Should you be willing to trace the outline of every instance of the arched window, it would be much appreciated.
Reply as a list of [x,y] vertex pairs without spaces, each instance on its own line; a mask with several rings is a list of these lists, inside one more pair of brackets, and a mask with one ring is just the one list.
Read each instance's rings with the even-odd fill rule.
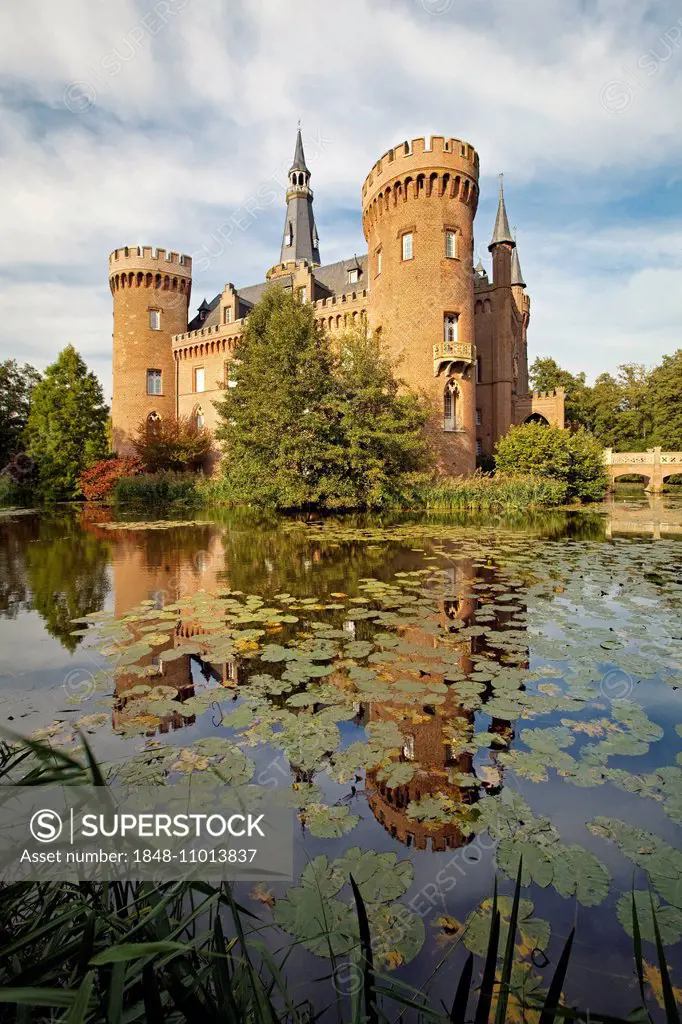
[[452,431],[458,429],[460,394],[457,384],[453,379],[449,379],[445,385],[443,405],[443,429]]
[[293,226],[292,222],[289,222],[287,231],[286,244],[289,247],[293,245]]
[[203,429],[205,423],[204,414],[202,407],[200,405],[195,408],[194,415],[194,419],[196,427],[200,430]]

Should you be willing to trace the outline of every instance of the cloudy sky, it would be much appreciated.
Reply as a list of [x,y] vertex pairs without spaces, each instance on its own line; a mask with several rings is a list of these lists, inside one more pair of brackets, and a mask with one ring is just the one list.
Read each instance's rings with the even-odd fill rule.
[[0,305],[0,358],[16,357],[44,368],[65,344],[72,341],[110,389],[111,302],[107,282],[107,257],[113,247],[145,243],[196,255],[192,306],[220,291],[225,282],[254,284],[277,259],[284,215],[283,174],[292,158],[297,119],[302,121],[324,263],[365,251],[360,218],[360,184],[374,161],[390,146],[417,135],[446,134],[470,141],[481,155],[481,191],[476,244],[485,260],[493,221],[499,171],[504,171],[510,221],[517,226],[520,258],[533,303],[529,355],[551,355],[573,371],[585,369],[590,377],[628,360],[650,364],[682,345],[682,12],[679,3],[608,0],[293,0],[11,0],[0,8]]

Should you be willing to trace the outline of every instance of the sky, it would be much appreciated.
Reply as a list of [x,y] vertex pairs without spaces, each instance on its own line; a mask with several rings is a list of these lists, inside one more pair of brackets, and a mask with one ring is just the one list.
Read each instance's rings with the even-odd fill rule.
[[285,212],[284,185],[300,118],[311,177],[323,264],[366,251],[360,216],[360,186],[376,158],[403,140],[436,133],[472,143],[480,155],[481,197],[476,222],[476,254],[486,262],[502,171],[510,223],[516,226],[520,260],[532,302],[528,357],[551,356],[574,373],[584,369],[589,379],[626,361],[654,365],[682,344],[682,9],[677,2],[616,0],[296,0],[14,0],[0,6],[0,359],[13,358],[44,368],[71,341],[111,392],[111,317],[107,255],[117,246],[145,244],[181,251],[195,257],[191,312],[231,281],[238,287],[258,282],[278,257]]

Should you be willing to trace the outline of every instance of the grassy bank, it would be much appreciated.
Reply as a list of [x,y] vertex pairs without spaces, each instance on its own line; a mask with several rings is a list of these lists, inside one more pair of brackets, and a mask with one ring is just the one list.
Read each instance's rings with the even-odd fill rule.
[[[560,506],[566,502],[566,487],[563,482],[537,476],[489,476],[478,474],[468,478],[437,479],[411,488],[399,501],[391,500],[389,507],[395,510],[416,511],[485,511],[491,509],[515,511],[523,509]],[[152,508],[160,505],[172,505],[180,507],[209,507],[213,505],[237,507],[228,484],[223,478],[209,478],[189,473],[159,473],[123,478],[117,482],[114,491],[115,505]]]

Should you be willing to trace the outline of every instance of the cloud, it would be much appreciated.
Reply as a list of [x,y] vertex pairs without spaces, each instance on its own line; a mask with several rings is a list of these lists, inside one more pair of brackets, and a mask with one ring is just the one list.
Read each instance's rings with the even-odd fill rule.
[[[360,220],[360,185],[376,157],[400,140],[437,131],[468,139],[481,153],[482,198],[477,225],[478,244],[484,251],[493,217],[498,170],[506,170],[511,217],[519,224],[522,264],[533,300],[530,347],[594,374],[627,358],[649,363],[678,344],[680,236],[676,189],[682,146],[675,115],[682,105],[682,22],[676,5],[665,0],[633,10],[613,0],[528,0],[517,6],[502,0],[351,0],[335,7],[299,0],[295,14],[278,0],[117,0],[61,0],[58,7],[34,0],[0,9],[0,185],[5,199],[0,254],[1,356],[27,353],[43,366],[70,340],[89,357],[109,390],[111,311],[106,279],[108,253],[116,246],[141,242],[195,252],[244,209],[259,188],[274,183],[291,156],[296,120],[302,118],[313,166],[316,212],[325,259],[331,261],[364,249]],[[213,296],[227,280],[253,284],[277,258],[284,212],[283,194],[276,194],[237,230],[207,271],[195,277],[194,297]]]

